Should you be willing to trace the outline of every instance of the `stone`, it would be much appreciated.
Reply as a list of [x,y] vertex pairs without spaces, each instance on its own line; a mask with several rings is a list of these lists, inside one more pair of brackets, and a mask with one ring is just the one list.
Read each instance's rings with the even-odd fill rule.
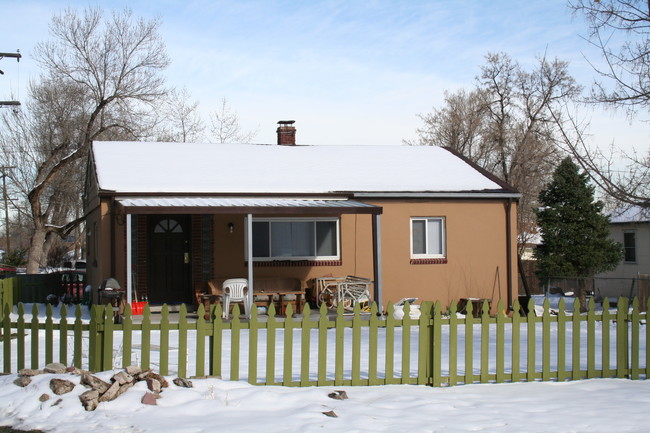
[[154,394],[150,392],[146,392],[141,401],[143,404],[152,405],[157,405],[157,399]]
[[62,395],[70,392],[74,389],[75,385],[74,383],[68,380],[54,378],[50,380],[50,388],[54,394],[58,395]]
[[169,385],[165,378],[161,375],[152,371],[149,371],[144,378],[145,379],[153,378],[159,381],[162,388],[167,388]]
[[156,379],[150,377],[146,379],[147,386],[150,391],[156,393],[160,393],[162,388],[161,383]]
[[42,402],[48,401],[51,398],[49,394],[44,393],[39,397],[39,401]]
[[99,395],[105,393],[111,385],[96,377],[87,373],[83,373],[81,377],[81,384],[86,385],[93,389],[98,391]]
[[142,370],[139,366],[135,365],[129,365],[131,366],[127,366],[124,371],[129,375],[134,376],[136,376],[143,372]]
[[331,410],[326,412],[321,412],[325,415],[329,417],[331,417],[335,418],[339,416],[333,411]]
[[128,383],[121,385],[117,393],[116,398],[118,397],[127,391],[127,390],[135,385],[135,382],[132,382]]
[[99,391],[92,389],[80,394],[79,398],[86,411],[91,411],[95,410],[99,403]]
[[18,375],[21,376],[29,377],[39,375],[45,373],[41,370],[35,369],[21,369],[18,371]]
[[53,406],[57,406],[64,401],[63,400],[63,399],[60,398],[56,400],[52,405]]
[[44,371],[47,373],[54,374],[61,374],[66,373],[66,366],[60,363],[50,363],[44,367]]
[[66,368],[66,373],[67,373],[80,376],[85,373],[88,373],[84,370],[80,369],[75,366],[70,366]]
[[185,388],[192,388],[193,386],[192,382],[190,380],[183,378],[175,378],[173,381],[173,383],[177,386]]
[[125,371],[121,371],[121,372],[116,373],[112,378],[113,381],[117,382],[121,385],[125,385],[124,384],[133,382],[135,379],[131,375],[126,373]]
[[27,376],[20,376],[16,378],[13,383],[18,386],[20,387],[24,387],[28,386],[31,382],[31,377]]
[[104,393],[102,393],[99,399],[99,402],[102,402],[111,401],[118,397],[118,392],[120,388],[120,384],[118,382],[114,382]]
[[330,397],[330,398],[338,400],[343,400],[348,399],[348,397],[346,391],[342,390],[337,390],[327,395]]

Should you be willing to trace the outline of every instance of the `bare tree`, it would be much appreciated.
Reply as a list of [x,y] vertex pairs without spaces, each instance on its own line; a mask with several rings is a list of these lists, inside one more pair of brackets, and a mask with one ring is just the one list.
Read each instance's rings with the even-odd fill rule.
[[35,55],[44,72],[39,83],[32,83],[30,90],[31,101],[28,105],[29,112],[3,116],[2,143],[6,157],[13,158],[16,166],[11,178],[28,198],[33,229],[27,268],[27,273],[35,273],[45,261],[48,237],[55,235],[64,236],[80,223],[81,218],[75,218],[74,208],[78,209],[81,192],[82,162],[93,139],[135,137],[139,135],[136,125],[164,93],[163,80],[160,72],[170,63],[158,32],[160,21],[135,20],[130,10],[115,12],[108,16],[99,8],[89,8],[80,13],[70,9],[53,18],[50,27],[51,39],[36,46]]
[[[588,42],[600,52],[603,62],[603,67],[593,60],[592,66],[600,78],[594,82],[588,102],[601,104],[615,109],[622,108],[631,116],[650,110],[650,3],[626,0],[606,0],[594,1],[576,0],[568,3],[574,12],[585,17],[589,29]],[[608,150],[601,150],[589,143],[585,124],[572,114],[557,120],[563,131],[563,143],[601,189],[620,204],[650,208],[650,147],[643,151],[624,152],[612,147]]]
[[535,216],[533,210],[536,206],[538,194],[550,177],[561,155],[556,145],[557,133],[554,113],[559,112],[564,103],[579,94],[580,88],[569,74],[567,63],[556,59],[550,61],[542,56],[532,70],[526,71],[505,53],[487,54],[475,87],[470,91],[462,90],[445,96],[445,105],[429,114],[420,116],[424,122],[424,127],[417,130],[419,139],[415,144],[444,146],[455,150],[519,190],[522,194],[519,210],[519,239],[521,248],[535,231]]
[[202,136],[205,126],[198,109],[199,105],[198,101],[192,101],[191,96],[185,87],[179,91],[175,89],[171,90],[162,103],[160,110],[160,130],[156,135],[155,139],[159,141],[176,142],[194,142],[202,140]]
[[231,108],[226,98],[221,98],[221,104],[218,110],[214,112],[210,115],[211,123],[211,131],[217,143],[250,143],[256,136],[259,131],[242,131],[237,112]]

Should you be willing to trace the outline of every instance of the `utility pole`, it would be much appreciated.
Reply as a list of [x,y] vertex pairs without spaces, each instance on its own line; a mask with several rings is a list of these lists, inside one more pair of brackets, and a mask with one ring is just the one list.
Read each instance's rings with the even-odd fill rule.
[[5,170],[9,170],[17,167],[14,166],[2,166],[0,169],[2,174],[3,188],[3,196],[5,215],[5,233],[7,253],[11,252],[11,247],[9,225],[8,199],[6,184],[6,179],[7,175]]
[[[1,53],[0,51],[0,60],[6,57],[12,58],[16,58],[17,62],[19,63],[22,56],[19,50],[18,49],[16,53]],[[20,102],[18,101],[0,101],[0,107],[7,106],[20,106]],[[4,71],[0,70],[0,75],[4,75]]]

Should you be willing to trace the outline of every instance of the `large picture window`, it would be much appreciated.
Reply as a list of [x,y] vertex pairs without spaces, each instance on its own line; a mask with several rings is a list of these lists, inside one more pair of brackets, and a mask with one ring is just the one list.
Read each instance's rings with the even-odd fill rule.
[[411,220],[411,258],[441,258],[446,256],[445,221],[443,217],[413,217]]
[[294,219],[254,219],[252,226],[253,246],[253,257],[257,260],[338,260],[340,256],[339,249],[339,220],[328,218],[309,219],[298,218]]

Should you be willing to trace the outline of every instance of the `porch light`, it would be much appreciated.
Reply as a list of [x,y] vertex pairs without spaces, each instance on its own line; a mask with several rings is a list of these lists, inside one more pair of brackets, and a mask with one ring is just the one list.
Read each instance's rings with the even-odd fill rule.
[[234,224],[231,222],[229,222],[228,225],[228,231],[229,233],[233,233],[234,229]]

